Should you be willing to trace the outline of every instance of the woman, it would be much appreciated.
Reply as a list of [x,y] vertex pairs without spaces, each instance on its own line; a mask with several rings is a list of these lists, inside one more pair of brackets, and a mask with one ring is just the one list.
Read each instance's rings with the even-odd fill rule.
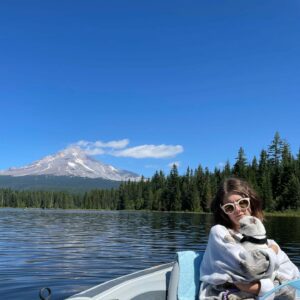
[[[268,249],[249,254],[241,244],[233,238],[238,234],[239,228],[239,220],[244,216],[251,215],[263,220],[262,203],[260,199],[253,189],[245,181],[235,178],[229,178],[220,186],[214,199],[211,205],[215,224],[211,229],[207,246],[201,266],[200,271],[200,279],[202,283],[200,288],[199,299],[256,299],[257,296],[261,296],[274,287],[274,282],[278,284],[283,281],[298,278],[300,275],[298,268],[291,262],[287,256],[273,240],[268,240]],[[253,280],[253,273],[247,272],[246,264],[252,264],[263,275]],[[291,296],[286,295],[284,299],[294,299],[294,294]],[[271,295],[267,300],[275,298]],[[284,291],[288,295],[291,291]]]

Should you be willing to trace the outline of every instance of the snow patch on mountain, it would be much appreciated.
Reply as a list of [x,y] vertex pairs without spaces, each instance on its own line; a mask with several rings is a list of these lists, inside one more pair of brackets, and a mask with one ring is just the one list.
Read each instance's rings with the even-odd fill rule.
[[140,176],[132,172],[118,169],[113,166],[105,164],[85,154],[85,152],[78,147],[69,147],[53,155],[50,155],[32,163],[19,168],[10,168],[6,170],[0,171],[0,175],[20,176],[37,175],[73,176],[93,178],[100,178],[119,181],[135,180],[133,181],[140,180]]

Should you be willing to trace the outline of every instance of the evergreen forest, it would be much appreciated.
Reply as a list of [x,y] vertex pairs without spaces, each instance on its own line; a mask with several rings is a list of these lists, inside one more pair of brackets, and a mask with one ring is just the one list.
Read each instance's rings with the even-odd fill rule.
[[168,174],[158,171],[149,179],[142,178],[142,180],[137,182],[130,181],[121,183],[118,188],[104,189],[94,189],[81,194],[57,191],[40,191],[0,189],[0,207],[15,207],[24,208],[28,207],[45,208],[80,209],[140,210],[175,211],[209,212],[209,205],[222,179],[234,176],[247,180],[263,199],[263,206],[266,211],[300,210],[300,148],[295,158],[291,152],[289,144],[281,138],[277,131],[267,150],[261,150],[259,158],[254,157],[249,162],[242,147],[238,151],[235,163],[231,166],[228,161],[223,168],[216,168],[212,171],[199,165],[196,169],[187,169],[184,175],[180,175],[175,164]]

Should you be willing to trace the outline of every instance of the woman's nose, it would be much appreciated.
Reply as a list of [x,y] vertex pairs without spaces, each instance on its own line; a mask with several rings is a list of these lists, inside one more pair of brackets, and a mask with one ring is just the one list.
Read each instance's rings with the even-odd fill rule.
[[241,208],[240,208],[239,204],[234,202],[235,210],[235,212],[240,212]]

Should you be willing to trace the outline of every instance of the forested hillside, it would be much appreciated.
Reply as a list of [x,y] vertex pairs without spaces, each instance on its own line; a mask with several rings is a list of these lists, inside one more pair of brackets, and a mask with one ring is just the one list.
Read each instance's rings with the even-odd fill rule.
[[66,191],[74,193],[82,193],[94,189],[99,188],[103,189],[116,188],[120,186],[120,181],[117,181],[100,178],[89,178],[85,177],[65,176],[43,175],[12,176],[0,175],[0,188],[9,188],[13,190],[19,190],[52,191]]
[[288,209],[300,209],[300,152],[294,157],[287,142],[281,139],[279,133],[276,133],[272,142],[267,150],[261,150],[259,158],[253,157],[249,162],[243,148],[239,149],[236,160],[232,166],[227,162],[224,168],[211,171],[199,165],[195,170],[187,168],[185,175],[179,175],[176,165],[172,168],[169,174],[165,175],[162,171],[158,171],[149,179],[136,182],[123,182],[117,189],[110,189],[94,190],[78,195],[65,192],[25,191],[14,191],[10,189],[0,189],[0,206],[21,207],[66,208],[107,209],[140,209],[167,211],[209,211],[209,204],[220,182],[226,177],[235,176],[248,180],[261,196],[263,200],[264,209],[268,211],[280,211]]

